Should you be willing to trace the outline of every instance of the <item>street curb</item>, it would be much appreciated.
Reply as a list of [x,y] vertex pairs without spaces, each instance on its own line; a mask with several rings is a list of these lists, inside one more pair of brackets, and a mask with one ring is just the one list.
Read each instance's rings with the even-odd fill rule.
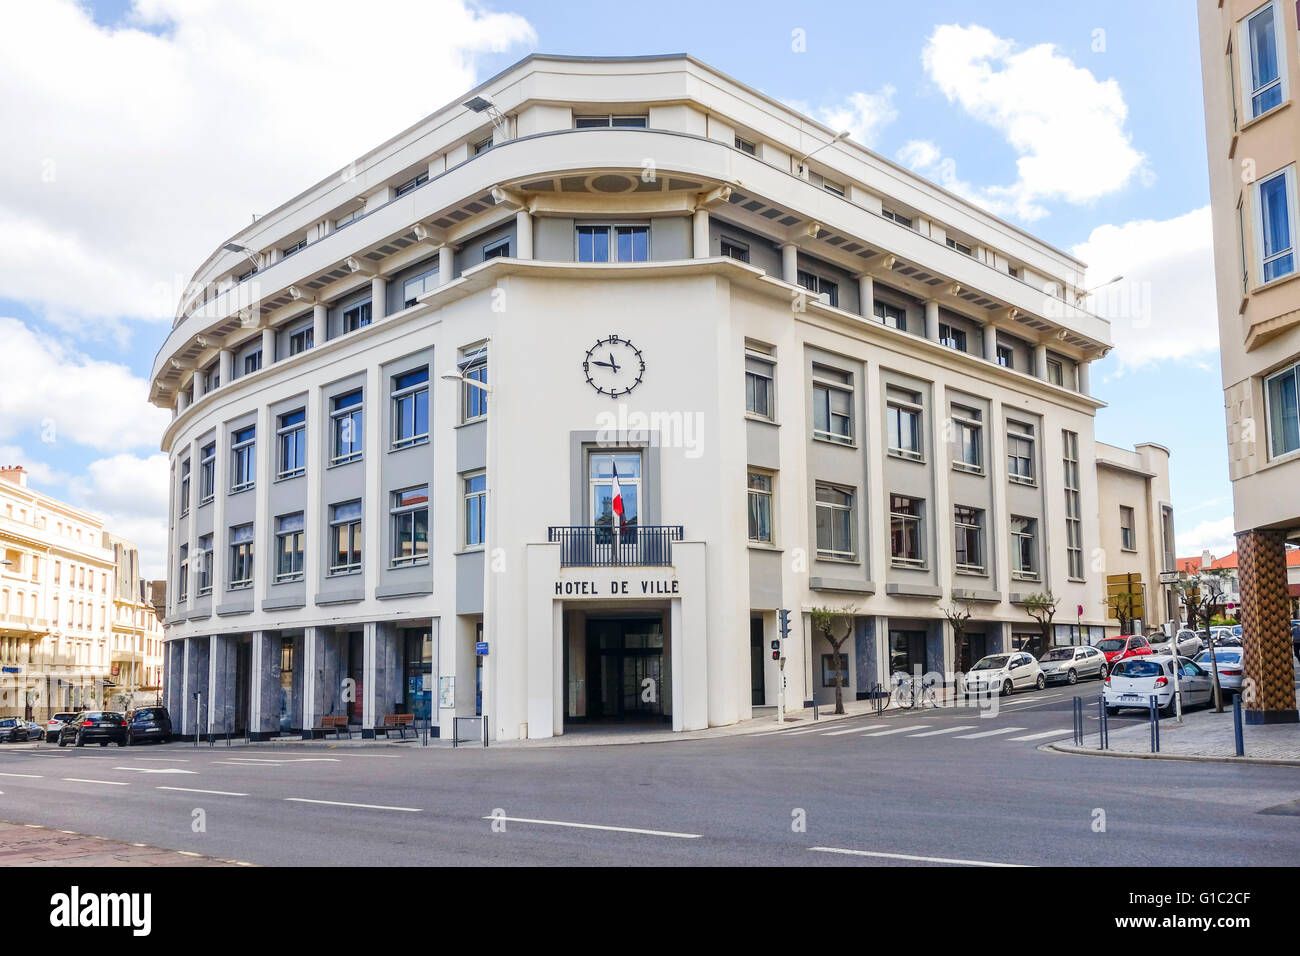
[[1190,762],[1261,765],[1272,766],[1300,767],[1300,760],[1230,756],[1186,755],[1159,753],[1128,752],[1082,748],[1069,745],[1047,744],[1038,749],[1043,750],[1050,750],[1065,754],[1076,755],[1160,760],[1174,760]]

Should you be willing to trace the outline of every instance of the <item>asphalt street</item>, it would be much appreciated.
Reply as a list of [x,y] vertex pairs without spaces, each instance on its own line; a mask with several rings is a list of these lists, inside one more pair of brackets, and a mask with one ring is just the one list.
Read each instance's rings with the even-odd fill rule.
[[[0,818],[260,864],[301,865],[1174,865],[1295,865],[1300,854],[1300,768],[1070,756],[1038,749],[1071,736],[1071,697],[1078,693],[1094,704],[1100,685],[1087,682],[1005,698],[994,716],[974,707],[916,710],[767,729],[743,736],[601,746],[468,748],[271,746],[231,748],[184,744],[76,749],[37,744],[0,745]],[[1096,740],[1095,706],[1090,707],[1087,733]]]

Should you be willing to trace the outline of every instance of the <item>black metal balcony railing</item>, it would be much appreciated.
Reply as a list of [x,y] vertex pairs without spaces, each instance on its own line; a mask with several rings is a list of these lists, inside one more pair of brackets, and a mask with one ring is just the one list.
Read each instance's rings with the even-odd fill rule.
[[548,542],[560,544],[561,567],[635,567],[639,566],[662,567],[672,565],[671,543],[682,540],[683,526],[630,526],[620,529],[603,526],[553,526],[548,529]]

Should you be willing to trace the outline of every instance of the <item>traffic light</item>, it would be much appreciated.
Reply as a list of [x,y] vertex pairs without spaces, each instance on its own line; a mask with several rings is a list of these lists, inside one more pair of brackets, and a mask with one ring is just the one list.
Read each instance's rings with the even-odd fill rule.
[[787,609],[779,609],[779,628],[782,639],[789,637],[790,632],[790,611]]
[[771,659],[775,661],[779,661],[781,656],[779,650],[775,650],[771,652]]

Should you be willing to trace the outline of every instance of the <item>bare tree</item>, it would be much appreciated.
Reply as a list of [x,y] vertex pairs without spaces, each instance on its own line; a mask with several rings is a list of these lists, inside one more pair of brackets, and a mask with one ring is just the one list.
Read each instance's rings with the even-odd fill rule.
[[[835,704],[835,715],[845,714],[843,699],[844,674],[841,665],[842,658],[841,649],[843,645],[853,633],[853,620],[856,610],[855,606],[851,605],[845,608],[837,609],[824,606],[813,607],[809,612],[813,628],[821,633],[831,647],[834,670]],[[836,637],[835,630],[842,622],[847,623],[844,633]]]
[[1054,596],[1049,592],[1034,593],[1025,597],[1021,603],[1023,608],[1030,618],[1037,622],[1040,632],[1040,646],[1035,656],[1039,656],[1051,646],[1052,622],[1058,607],[1060,599]]
[[1109,605],[1119,625],[1121,634],[1131,634],[1131,627],[1137,616],[1135,612],[1143,604],[1143,596],[1141,592],[1124,592],[1113,595],[1109,598]]
[[[1197,577],[1182,576],[1173,586],[1179,594],[1187,615],[1187,626],[1195,632],[1200,622],[1205,624],[1214,690],[1215,712],[1223,713],[1223,695],[1217,665],[1215,645],[1209,629],[1209,623],[1214,607],[1222,603],[1224,594],[1221,582],[1224,572],[1220,569],[1202,569]],[[1172,641],[1175,654],[1177,654],[1177,634]]]
[[964,600],[955,601],[950,605],[939,608],[953,629],[953,642],[954,670],[959,669],[966,628],[972,617],[972,613],[969,602]]

